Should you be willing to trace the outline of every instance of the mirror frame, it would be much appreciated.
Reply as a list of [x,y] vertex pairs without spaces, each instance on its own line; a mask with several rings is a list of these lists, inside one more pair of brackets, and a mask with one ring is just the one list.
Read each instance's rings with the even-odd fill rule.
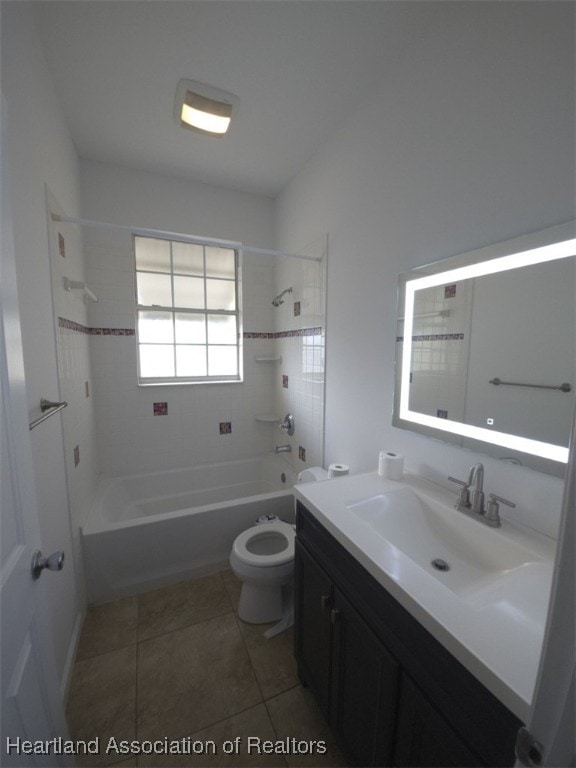
[[[422,266],[399,276],[398,322],[404,322],[401,359],[400,388],[395,394],[394,402],[393,425],[447,441],[451,436],[468,438],[486,444],[503,447],[564,464],[568,461],[568,447],[475,426],[452,420],[427,415],[410,409],[409,402],[410,377],[413,325],[414,292],[418,290],[464,279],[506,271],[517,268],[576,256],[576,222],[572,221],[545,230]],[[398,369],[400,352],[397,350],[396,365]],[[398,370],[396,370],[396,382],[398,386]]]

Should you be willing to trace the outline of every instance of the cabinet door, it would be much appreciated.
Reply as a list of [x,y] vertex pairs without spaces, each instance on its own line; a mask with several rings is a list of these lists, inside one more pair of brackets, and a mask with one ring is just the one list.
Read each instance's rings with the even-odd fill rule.
[[295,562],[295,636],[296,640],[295,653],[300,677],[303,683],[312,689],[319,705],[328,719],[329,715],[331,660],[331,642],[332,628],[330,617],[333,599],[333,584],[324,571],[297,540]]
[[[441,715],[415,685],[407,675],[403,674],[401,680],[397,730],[393,764],[399,768],[406,766],[425,766],[429,768],[462,768],[470,766],[480,766],[485,765],[464,743]],[[486,739],[491,735],[486,734]]]
[[398,672],[398,665],[351,604],[336,589],[333,609],[331,615],[334,626],[333,654],[332,725],[342,738],[344,745],[353,764],[364,766],[385,766],[390,765],[395,719]]

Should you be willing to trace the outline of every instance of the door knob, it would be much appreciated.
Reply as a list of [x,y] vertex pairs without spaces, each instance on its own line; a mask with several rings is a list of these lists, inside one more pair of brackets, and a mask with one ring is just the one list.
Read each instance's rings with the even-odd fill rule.
[[43,570],[46,569],[54,571],[58,571],[62,570],[64,563],[65,555],[63,551],[58,551],[45,558],[40,550],[36,550],[33,554],[31,567],[32,577],[35,580],[39,578]]

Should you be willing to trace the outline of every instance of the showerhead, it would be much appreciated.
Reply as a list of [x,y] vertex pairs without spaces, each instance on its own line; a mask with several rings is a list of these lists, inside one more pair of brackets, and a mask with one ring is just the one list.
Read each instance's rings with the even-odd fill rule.
[[272,300],[272,305],[276,307],[277,307],[284,303],[282,296],[283,296],[287,293],[291,294],[293,290],[291,286],[290,288],[286,289],[283,291]]

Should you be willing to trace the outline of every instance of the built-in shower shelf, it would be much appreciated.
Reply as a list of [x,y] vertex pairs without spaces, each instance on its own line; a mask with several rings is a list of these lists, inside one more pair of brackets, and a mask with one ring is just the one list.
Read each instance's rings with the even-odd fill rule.
[[282,362],[282,356],[277,354],[261,354],[254,357],[255,361],[264,363],[277,362]]
[[255,420],[261,422],[275,423],[279,424],[281,422],[281,418],[276,414],[255,414]]

